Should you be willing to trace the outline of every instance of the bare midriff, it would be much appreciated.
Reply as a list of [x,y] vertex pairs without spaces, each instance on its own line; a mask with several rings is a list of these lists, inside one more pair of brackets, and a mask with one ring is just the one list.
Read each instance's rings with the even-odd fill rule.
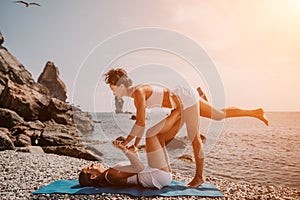
[[169,89],[165,88],[164,91],[164,95],[162,105],[163,108],[173,108],[170,98],[172,98],[175,104],[176,104],[176,108],[179,108],[181,104],[180,103],[179,97],[176,95],[171,93]]

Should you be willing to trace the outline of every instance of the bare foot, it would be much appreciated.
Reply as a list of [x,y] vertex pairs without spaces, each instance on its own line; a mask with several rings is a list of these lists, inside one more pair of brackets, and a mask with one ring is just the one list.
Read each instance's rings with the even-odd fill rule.
[[191,187],[195,188],[199,186],[205,182],[205,178],[203,177],[199,177],[195,176],[192,181],[189,181],[191,182],[186,185],[189,187]]
[[256,114],[258,119],[260,119],[262,121],[268,126],[269,124],[267,117],[266,117],[262,108],[258,108],[260,109],[257,109],[257,114]]
[[200,134],[200,137],[202,141],[202,143],[206,143],[206,136],[202,134]]
[[204,93],[200,87],[198,87],[197,90],[200,97],[204,99],[204,100],[208,102],[206,95]]

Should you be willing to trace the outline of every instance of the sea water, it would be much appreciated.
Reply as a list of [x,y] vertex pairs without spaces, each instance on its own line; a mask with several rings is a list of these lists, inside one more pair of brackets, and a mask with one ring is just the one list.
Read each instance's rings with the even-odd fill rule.
[[[232,118],[216,122],[208,119],[201,118],[200,131],[207,137],[207,141],[204,145],[206,159],[205,160],[205,175],[217,177],[237,182],[244,181],[256,184],[279,185],[300,189],[300,112],[271,112],[266,114],[269,120],[269,126],[265,126],[263,122],[254,118],[245,117],[241,118]],[[132,114],[98,113],[92,113],[93,119],[99,123],[96,123],[94,132],[84,135],[87,140],[99,141],[101,144],[94,145],[103,153],[104,162],[111,166],[127,159],[120,150],[116,149],[111,145],[111,141],[121,135],[126,136],[130,131],[135,121],[130,119]],[[195,164],[182,161],[176,158],[184,154],[188,154],[193,155],[191,144],[186,138],[185,143],[185,148],[171,149],[168,150],[172,168],[181,173],[193,176],[195,169]],[[168,115],[168,110],[161,112],[152,112],[147,114],[147,128],[152,126]],[[183,126],[176,137],[183,138],[187,133]],[[140,156],[143,162],[146,162],[145,153],[140,151]]]

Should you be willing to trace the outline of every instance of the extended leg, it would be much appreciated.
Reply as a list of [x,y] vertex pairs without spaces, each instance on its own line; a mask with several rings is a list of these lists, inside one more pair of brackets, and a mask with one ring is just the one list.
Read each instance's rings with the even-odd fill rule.
[[230,107],[220,110],[213,107],[206,101],[202,99],[200,99],[200,115],[204,117],[209,118],[216,120],[221,120],[225,118],[240,117],[253,117],[258,119],[262,121],[267,125],[268,125],[268,120],[264,114],[264,112],[262,108],[256,109],[245,109],[234,107]]

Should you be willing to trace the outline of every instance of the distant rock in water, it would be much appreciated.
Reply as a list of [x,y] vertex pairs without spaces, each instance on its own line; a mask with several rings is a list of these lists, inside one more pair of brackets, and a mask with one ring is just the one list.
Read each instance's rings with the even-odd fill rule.
[[196,161],[194,159],[191,155],[185,154],[178,157],[178,159],[179,159],[186,162],[190,163],[194,163]]
[[48,61],[43,71],[39,77],[37,82],[45,86],[49,89],[51,98],[52,97],[54,97],[63,101],[65,101],[67,97],[66,93],[67,93],[66,87],[64,83],[60,78],[59,75],[59,71],[58,69],[53,62]]
[[136,120],[136,116],[135,115],[131,115],[131,119],[130,117],[131,120]]
[[124,100],[120,97],[115,96],[115,105],[116,109],[115,112],[118,113],[123,113],[123,108]]

